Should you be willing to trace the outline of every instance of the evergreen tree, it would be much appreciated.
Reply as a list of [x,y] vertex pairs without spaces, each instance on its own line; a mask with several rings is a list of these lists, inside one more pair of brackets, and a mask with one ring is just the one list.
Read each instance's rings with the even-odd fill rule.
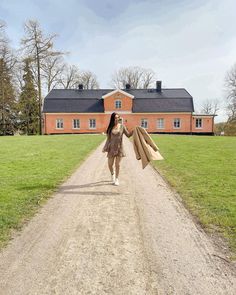
[[23,78],[24,84],[20,95],[19,104],[19,110],[20,128],[24,133],[29,134],[35,134],[38,132],[39,126],[39,112],[37,91],[34,84],[34,80],[32,72],[30,68],[30,60],[25,58],[24,63],[24,71]]
[[14,134],[14,130],[16,129],[16,106],[14,88],[12,84],[12,78],[10,72],[4,59],[5,58],[0,58],[0,135],[10,135]]
[[60,56],[63,54],[62,52],[54,51],[53,41],[57,34],[46,36],[42,30],[38,21],[30,20],[25,23],[24,29],[25,27],[25,36],[22,40],[23,49],[27,56],[30,56],[33,62],[36,67],[36,73],[37,83],[39,111],[39,134],[42,134],[42,84],[41,86],[42,75],[41,73],[44,61],[49,57],[56,56]]

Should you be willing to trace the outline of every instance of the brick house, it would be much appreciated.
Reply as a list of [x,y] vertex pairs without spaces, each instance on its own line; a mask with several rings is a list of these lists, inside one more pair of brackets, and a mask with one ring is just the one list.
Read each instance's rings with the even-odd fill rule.
[[162,89],[161,85],[161,81],[156,81],[156,89],[131,89],[129,84],[126,85],[126,89],[102,89],[88,90],[83,89],[83,85],[79,85],[78,89],[52,89],[45,98],[43,106],[43,134],[101,133],[105,131],[109,122],[111,113],[115,111],[120,114],[124,123],[128,129],[133,129],[134,126],[142,126],[150,133],[198,134],[213,135],[214,115],[195,114],[192,96],[183,88],[168,88]]

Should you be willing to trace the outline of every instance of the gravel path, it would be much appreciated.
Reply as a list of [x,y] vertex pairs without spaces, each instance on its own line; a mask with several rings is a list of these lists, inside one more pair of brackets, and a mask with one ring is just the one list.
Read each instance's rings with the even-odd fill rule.
[[227,262],[223,253],[216,247],[183,206],[179,197],[169,187],[155,170],[150,165],[143,170],[140,162],[136,160],[131,143],[124,137],[127,156],[121,164],[120,187],[111,186],[106,155],[101,152],[104,142],[60,188],[58,192],[41,208],[39,212],[14,238],[0,254],[0,294],[5,295],[33,295],[59,294],[63,295],[84,294],[93,294],[100,295],[107,294],[134,295],[145,294],[166,295],[170,294],[187,295],[201,294],[206,295],[227,294],[231,295],[236,294],[236,278],[235,266]]

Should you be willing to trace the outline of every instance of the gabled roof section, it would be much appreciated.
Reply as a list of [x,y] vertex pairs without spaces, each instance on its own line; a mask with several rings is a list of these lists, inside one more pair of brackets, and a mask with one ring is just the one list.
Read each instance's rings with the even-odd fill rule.
[[108,97],[117,93],[120,93],[133,99],[134,97],[135,96],[131,94],[120,89],[116,89],[102,96],[103,100],[104,99]]

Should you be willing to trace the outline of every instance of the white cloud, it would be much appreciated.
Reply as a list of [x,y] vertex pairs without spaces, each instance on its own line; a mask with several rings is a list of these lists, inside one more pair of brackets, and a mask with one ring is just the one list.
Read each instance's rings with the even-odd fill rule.
[[[96,73],[102,88],[108,87],[113,72],[122,66],[136,65],[153,69],[166,87],[185,87],[194,98],[195,106],[201,105],[205,99],[217,98],[223,101],[223,84],[226,71],[236,62],[235,52],[236,48],[236,38],[235,34],[236,20],[235,16],[236,4],[235,0],[197,0],[161,1],[152,0],[142,1],[121,1],[119,6],[112,1],[104,0],[101,4],[100,1],[70,0],[64,1],[50,0],[35,1],[23,0],[17,6],[17,2],[3,0],[0,5],[5,15],[0,14],[0,18],[7,16],[10,34],[10,38],[22,37],[22,29],[19,28],[27,18],[38,18],[47,33],[57,32],[60,36],[55,43],[60,49],[72,52],[68,58],[70,62],[78,65],[83,69],[88,69]],[[220,115],[216,120],[226,119],[222,110]]]

